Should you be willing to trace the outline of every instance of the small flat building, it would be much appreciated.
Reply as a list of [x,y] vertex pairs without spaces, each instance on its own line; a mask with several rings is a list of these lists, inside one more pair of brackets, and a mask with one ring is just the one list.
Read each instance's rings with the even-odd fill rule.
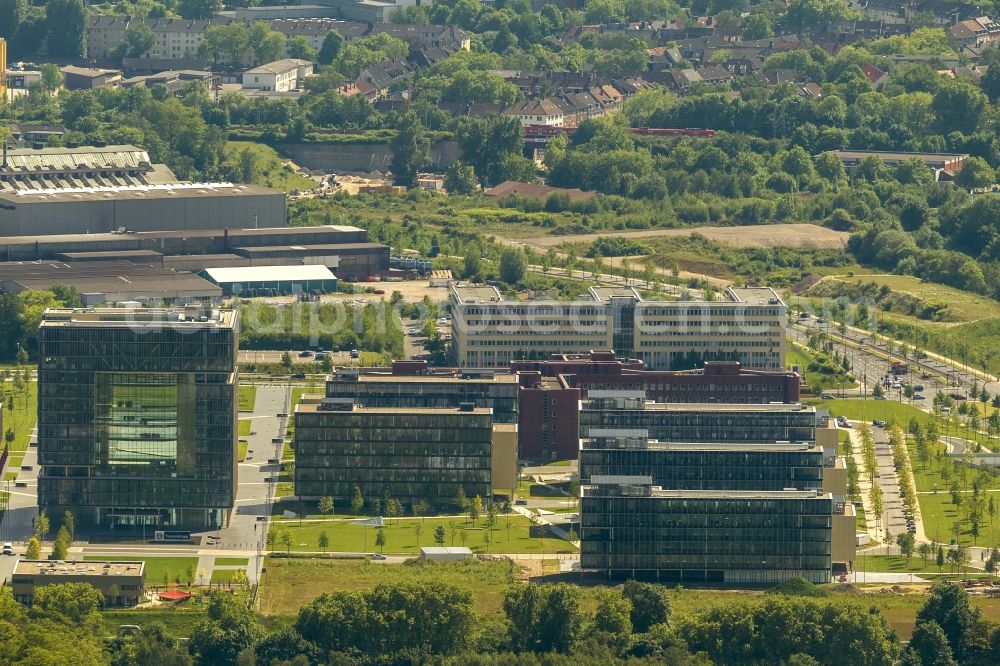
[[472,552],[468,547],[420,547],[420,559],[431,561],[462,561],[470,559],[474,556]]
[[61,70],[64,80],[64,86],[70,90],[81,90],[97,88],[102,86],[118,84],[122,79],[121,71],[95,68],[88,68],[73,66],[64,66]]
[[15,601],[31,605],[36,588],[48,585],[70,583],[88,583],[104,596],[106,605],[112,607],[128,607],[137,605],[143,599],[146,564],[142,561],[116,561],[110,562],[82,561],[20,560],[15,565],[11,580]]
[[289,266],[273,266],[206,268],[201,274],[212,283],[220,286],[226,294],[245,295],[285,295],[314,292],[331,293],[336,291],[337,279],[329,269],[320,265],[293,265]]
[[287,92],[299,88],[306,77],[312,75],[314,66],[310,61],[289,58],[268,63],[244,72],[242,79],[242,88],[247,89],[254,89],[269,92]]

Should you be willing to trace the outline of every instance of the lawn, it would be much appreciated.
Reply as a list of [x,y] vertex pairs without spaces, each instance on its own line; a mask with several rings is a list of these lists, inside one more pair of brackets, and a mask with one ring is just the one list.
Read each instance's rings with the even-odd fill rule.
[[231,557],[217,557],[213,563],[217,566],[248,566],[249,558]]
[[[484,519],[480,517],[475,526],[466,517],[428,518],[422,519],[397,519],[383,529],[386,542],[384,549],[385,553],[417,554],[420,546],[433,546],[436,526],[443,526],[446,533],[445,546],[467,546],[476,552],[486,552]],[[290,520],[273,526],[272,531],[278,534],[280,530],[288,530],[292,541],[291,551],[321,552],[318,542],[319,534],[325,531],[330,541],[328,552],[375,552],[376,528],[363,526],[351,521],[335,520],[324,522],[299,522]],[[560,539],[529,536],[529,519],[519,515],[511,515],[509,531],[506,516],[498,516],[496,525],[491,532],[492,542],[487,551],[493,553],[577,553],[574,546]],[[278,539],[273,549],[279,552],[286,549]],[[418,526],[422,526],[418,544],[416,531]]]
[[[966,322],[985,318],[1000,317],[1000,303],[990,298],[937,283],[923,281],[918,278],[902,275],[880,275],[833,276],[826,279],[858,284],[865,284],[873,282],[880,286],[887,286],[895,292],[911,295],[928,303],[941,303],[947,305],[946,318],[951,321]],[[888,312],[889,316],[909,319],[915,322],[920,320],[897,312]]]
[[238,421],[238,433],[240,437],[245,437],[249,436],[252,430],[253,423],[252,419],[244,418],[240,418]]
[[232,583],[238,573],[245,573],[245,569],[227,569],[219,570],[217,569],[212,571],[211,583],[216,584],[221,584]]
[[108,636],[115,636],[120,625],[137,625],[144,628],[154,623],[159,623],[163,624],[168,634],[178,637],[185,638],[189,637],[195,624],[207,617],[203,606],[193,603],[194,599],[186,601],[175,607],[138,610],[106,610],[101,612],[104,634]]
[[246,458],[248,447],[248,442],[244,440],[239,440],[238,445],[238,449],[237,456],[238,462],[244,462]]
[[283,164],[283,158],[271,147],[261,143],[241,141],[229,141],[226,145],[225,152],[227,161],[239,164],[239,156],[245,149],[256,155],[259,174],[253,183],[262,185],[286,192],[297,189],[302,190],[312,189],[317,184],[310,179],[299,175],[293,170]]
[[[974,540],[970,532],[970,525],[956,506],[952,504],[950,493],[943,489],[936,494],[917,494],[922,516],[924,529],[928,537],[940,543],[949,544],[955,538],[954,527],[957,523],[960,531],[958,538],[960,544],[969,545],[988,545],[997,544],[1000,536],[1000,520],[995,519],[991,522],[988,516],[983,521],[978,538]],[[991,492],[995,502],[1000,503],[1000,493]]]
[[147,586],[162,586],[165,580],[169,582],[175,582],[179,578],[183,584],[187,582],[189,567],[192,571],[192,579],[197,580],[198,571],[196,569],[198,562],[198,557],[143,557],[131,558],[118,555],[88,555],[82,558],[86,561],[142,561],[146,563],[145,573]]
[[[857,399],[844,399],[842,400],[831,400],[809,401],[819,409],[827,409],[832,416],[842,415],[852,420],[859,420],[871,424],[873,419],[881,419],[887,421],[894,419],[905,429],[911,418],[916,418],[922,425],[926,425],[935,417],[909,404],[891,400]],[[963,426],[945,428],[939,419],[939,428],[942,436],[955,436],[976,439],[976,435]]]
[[266,616],[293,614],[302,606],[321,594],[342,591],[370,590],[380,583],[392,585],[407,582],[445,582],[469,588],[474,592],[476,610],[481,614],[497,616],[502,614],[502,600],[505,589],[514,581],[516,569],[512,563],[506,560],[451,563],[429,563],[416,561],[399,565],[380,564],[364,560],[310,559],[268,557],[265,562],[266,569],[260,591],[260,612]]
[[247,385],[240,385],[238,388],[238,409],[242,412],[252,412],[255,406],[256,388],[255,386]]
[[32,381],[27,383],[27,391],[14,396],[14,410],[10,411],[3,404],[3,425],[5,431],[9,429],[14,432],[14,439],[11,445],[11,457],[7,468],[15,473],[21,464],[30,439],[31,432],[35,426],[37,418],[37,382]]

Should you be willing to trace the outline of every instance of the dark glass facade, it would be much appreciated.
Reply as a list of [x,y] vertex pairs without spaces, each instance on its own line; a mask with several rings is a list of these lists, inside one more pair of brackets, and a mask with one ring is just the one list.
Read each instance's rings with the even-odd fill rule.
[[55,517],[70,509],[79,524],[118,530],[169,528],[211,528],[223,526],[234,503],[237,482],[236,455],[237,432],[236,313],[223,310],[218,319],[184,321],[177,311],[145,311],[131,320],[120,311],[48,312],[39,330],[39,394],[38,405],[39,507]]
[[453,502],[460,485],[468,497],[488,497],[491,492],[492,416],[486,409],[466,411],[455,409],[379,409],[357,408],[342,411],[320,409],[318,405],[299,405],[295,414],[295,494],[304,497],[332,496],[338,502],[349,502],[357,485],[365,498],[391,496],[407,504],[424,499],[437,504]]
[[771,584],[797,575],[817,583],[830,582],[833,497],[810,492],[753,493],[673,491],[636,487],[584,487],[581,500],[581,568],[604,571],[611,578],[632,578],[687,583]]
[[592,429],[643,429],[648,438],[664,442],[764,442],[787,441],[799,442],[815,440],[816,414],[813,408],[784,408],[780,406],[758,405],[734,406],[722,405],[706,405],[701,407],[648,403],[641,407],[634,405],[620,409],[609,401],[590,401],[584,400],[580,415],[580,437],[590,437]]
[[823,488],[823,453],[821,448],[792,445],[786,448],[722,445],[718,448],[692,447],[651,444],[648,448],[622,448],[584,441],[579,457],[581,482],[587,484],[594,476],[652,476],[652,485],[667,489],[692,490],[777,491],[792,488],[800,490],[816,490]]

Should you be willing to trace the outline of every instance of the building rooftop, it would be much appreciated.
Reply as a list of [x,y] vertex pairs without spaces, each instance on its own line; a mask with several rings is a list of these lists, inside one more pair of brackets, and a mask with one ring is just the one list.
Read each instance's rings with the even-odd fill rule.
[[[760,412],[807,413],[815,414],[815,407],[798,403],[668,403],[645,401],[641,407],[626,407],[626,409],[641,409],[646,411],[707,412],[751,413]],[[588,402],[618,398],[629,400],[637,400],[636,392],[643,395],[644,391],[610,390],[591,390],[583,400]]]
[[[639,293],[632,287],[589,287],[586,298],[573,301],[505,301],[501,292],[493,286],[473,284],[458,284],[450,286],[452,298],[461,304],[497,302],[514,305],[527,304],[540,307],[548,307],[552,305],[567,306],[579,306],[583,304],[596,302],[605,303],[616,297],[631,298],[642,303],[647,307],[656,307],[660,302],[654,301],[644,301]],[[728,300],[718,301],[662,301],[672,305],[698,307],[696,308],[730,306],[734,303],[760,306],[765,305],[785,306],[784,302],[774,289],[767,287],[731,287],[725,291]]]
[[906,152],[876,151],[840,150],[833,151],[836,156],[843,160],[862,160],[870,156],[876,156],[880,158],[884,161],[901,161],[912,158],[916,158],[925,163],[932,163],[957,160],[967,158],[969,154],[957,154]]
[[[304,396],[296,407],[296,413],[345,413],[350,412],[376,415],[405,414],[464,414],[491,415],[493,412],[492,408],[440,408],[418,407],[363,407],[346,401],[338,403],[346,407],[342,409],[332,409],[326,408],[329,403],[324,404],[323,400],[329,400],[322,397],[323,396]],[[347,404],[351,404],[351,409],[346,409]],[[305,397],[312,398],[307,402]]]
[[144,561],[115,561],[111,562],[89,561],[28,560],[22,559],[16,562],[13,575],[56,575],[131,576],[143,576],[145,565]]
[[496,302],[503,300],[501,293],[494,286],[463,284],[465,285],[451,285],[450,289],[453,296],[463,303]]
[[0,285],[6,290],[48,290],[55,284],[73,284],[80,293],[118,293],[141,294],[147,297],[171,297],[185,293],[191,296],[221,296],[221,288],[192,273],[174,271],[155,266],[138,264],[126,260],[112,261],[95,260],[69,264],[59,261],[0,262]]
[[246,74],[277,74],[284,73],[303,66],[311,66],[313,63],[307,60],[288,58],[275,61],[247,70]]
[[[582,496],[618,495],[628,497],[642,497],[688,499],[741,500],[745,499],[756,500],[784,500],[833,499],[832,494],[816,490],[800,490],[794,489],[775,491],[698,490],[665,490],[658,486],[642,486],[644,480],[640,477],[603,477],[602,481],[608,485],[585,485],[580,488]],[[627,488],[631,483],[633,488],[637,487],[638,492],[613,492],[613,488]]]
[[289,266],[266,266],[207,268],[203,271],[211,280],[217,283],[238,283],[271,282],[305,280],[337,280],[327,266],[317,265],[291,265]]
[[[424,374],[391,374],[391,372],[365,372],[359,373],[355,376],[352,372],[344,373],[344,369],[337,369],[332,380],[336,383],[348,382],[367,383],[383,383],[387,384],[398,383],[493,383],[515,384],[519,381],[515,374],[504,372],[471,373],[463,371],[448,373],[433,372]],[[351,371],[352,367],[345,370]]]
[[775,290],[769,287],[730,287],[725,291],[730,300],[734,302],[755,305],[778,305],[785,306],[784,302]]
[[632,298],[641,302],[642,299],[639,293],[632,287],[604,287],[596,286],[589,288],[588,292],[593,300],[600,302],[605,302],[610,300],[615,297]]
[[[47,189],[21,190],[14,192],[0,192],[0,198],[16,205],[37,204],[57,202],[70,203],[80,201],[119,201],[182,198],[211,197],[238,197],[250,195],[280,195],[280,192],[261,186],[220,182],[216,183],[168,183],[115,186],[53,188]],[[190,231],[180,232],[190,236]]]
[[735,443],[701,443],[663,442],[656,440],[639,439],[623,445],[616,444],[613,437],[603,437],[595,434],[595,429],[590,429],[590,437],[581,439],[581,449],[605,449],[609,448],[623,449],[673,451],[772,452],[794,452],[811,451],[822,452],[823,448],[814,442]]
[[[40,326],[44,328],[68,326],[123,327],[136,327],[163,326],[193,328],[234,328],[236,320],[235,310],[225,309],[202,310],[196,306],[192,308],[56,308],[47,309],[44,313]],[[202,316],[207,318],[203,321],[199,320]]]
[[265,254],[270,252],[293,251],[324,252],[324,251],[335,252],[370,249],[388,249],[387,246],[377,243],[363,242],[365,243],[336,243],[301,245],[284,245],[250,246],[248,247],[238,246],[234,248],[243,254]]

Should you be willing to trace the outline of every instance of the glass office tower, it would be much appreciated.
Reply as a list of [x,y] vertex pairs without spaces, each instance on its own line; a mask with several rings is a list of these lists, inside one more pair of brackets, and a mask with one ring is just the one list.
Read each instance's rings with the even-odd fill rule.
[[469,498],[479,495],[485,500],[491,492],[493,420],[491,410],[486,408],[379,408],[357,407],[349,401],[310,402],[309,396],[295,408],[295,494],[301,497],[332,496],[339,505],[352,499],[356,486],[366,499],[390,496],[407,504],[424,499],[435,504],[451,504],[461,487]]
[[627,483],[583,487],[581,499],[581,569],[601,570],[610,578],[633,578],[666,582],[768,584],[799,576],[818,584],[831,581],[833,497],[820,491],[785,491],[769,492],[666,490],[648,484],[648,477]]
[[217,310],[205,313],[194,309],[107,309],[47,310],[39,329],[39,390],[38,403],[39,507],[55,517],[71,509],[78,524],[118,531],[150,531],[158,529],[211,529],[226,525],[237,493],[237,314],[232,310]]

